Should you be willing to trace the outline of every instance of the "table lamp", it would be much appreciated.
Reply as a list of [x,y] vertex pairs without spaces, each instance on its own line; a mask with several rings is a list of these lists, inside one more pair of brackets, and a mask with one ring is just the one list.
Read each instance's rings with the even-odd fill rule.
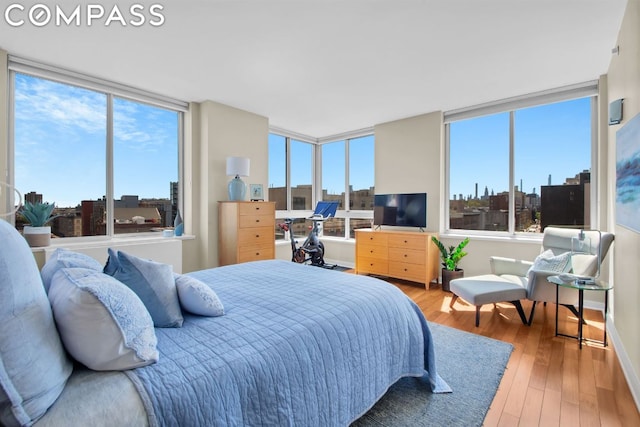
[[229,176],[236,176],[228,183],[228,193],[230,201],[242,201],[245,199],[246,189],[246,184],[240,179],[240,175],[244,177],[249,176],[250,166],[250,159],[242,157],[228,157],[226,160],[226,174]]

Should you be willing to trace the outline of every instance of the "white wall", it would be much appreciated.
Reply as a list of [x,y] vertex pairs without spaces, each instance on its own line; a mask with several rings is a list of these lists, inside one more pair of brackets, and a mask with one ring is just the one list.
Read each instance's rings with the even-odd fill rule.
[[427,231],[435,231],[439,230],[440,218],[441,176],[443,129],[441,112],[435,112],[414,117],[376,125],[374,129],[375,135],[375,193],[408,193],[427,192]]
[[[622,124],[608,127],[609,147],[608,151],[609,161],[609,185],[612,196],[609,200],[610,224],[615,227],[614,258],[613,322],[623,348],[618,350],[618,354],[625,353],[628,368],[625,372],[629,378],[637,403],[640,403],[640,388],[638,384],[640,376],[640,336],[637,329],[640,324],[640,287],[638,283],[640,275],[640,234],[615,224],[615,185],[616,133],[631,119],[640,113],[640,0],[629,0],[618,37],[619,55],[612,55],[607,77],[608,102],[624,97]],[[624,369],[626,360],[622,360]]]
[[226,176],[226,158],[232,155],[251,158],[250,175],[242,180],[247,184],[262,184],[266,189],[268,180],[268,135],[269,131],[268,118],[211,101],[207,101],[193,106],[189,123],[191,140],[186,142],[185,153],[189,153],[185,170],[191,170],[191,195],[190,206],[184,206],[191,212],[185,217],[191,219],[191,224],[185,220],[186,232],[197,236],[194,242],[185,244],[185,261],[184,270],[189,271],[218,266],[218,201],[228,200],[227,185],[231,177]]

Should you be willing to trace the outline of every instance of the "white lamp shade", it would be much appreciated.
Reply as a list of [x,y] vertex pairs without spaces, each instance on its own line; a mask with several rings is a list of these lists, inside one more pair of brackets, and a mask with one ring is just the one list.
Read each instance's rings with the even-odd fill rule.
[[242,157],[227,157],[226,164],[226,174],[229,176],[249,176],[250,168],[250,159]]

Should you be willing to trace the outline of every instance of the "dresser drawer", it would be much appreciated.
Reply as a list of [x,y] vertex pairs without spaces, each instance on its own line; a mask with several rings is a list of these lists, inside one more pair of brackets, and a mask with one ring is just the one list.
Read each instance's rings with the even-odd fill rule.
[[243,228],[238,231],[238,244],[240,250],[248,246],[254,247],[261,246],[273,246],[274,240],[274,229],[271,227],[255,227],[251,228]]
[[356,241],[360,244],[374,245],[383,246],[387,246],[388,242],[388,237],[389,237],[386,233],[366,231],[360,231],[356,230]]
[[388,250],[389,261],[394,262],[401,262],[415,264],[424,264],[426,260],[425,250],[390,247]]
[[247,262],[251,261],[273,259],[275,255],[273,246],[269,247],[262,247],[246,248],[247,249],[240,248],[238,256],[238,263]]
[[425,249],[426,235],[422,235],[415,233],[411,233],[417,235],[401,234],[390,235],[388,241],[388,247],[396,247],[414,249]]
[[364,257],[371,258],[387,260],[387,248],[383,246],[374,245],[366,244],[362,244],[358,243],[357,252],[358,257]]
[[389,275],[393,277],[412,281],[425,283],[426,271],[424,264],[421,265],[417,264],[391,262],[389,265]]
[[273,215],[240,215],[239,218],[239,228],[241,229],[245,228],[260,227],[274,227],[275,219]]
[[249,215],[265,215],[273,217],[275,220],[275,203],[256,202],[252,203],[240,203],[238,208],[238,212],[240,216]]
[[387,275],[389,265],[387,260],[383,260],[374,258],[364,257],[358,257],[356,261],[356,270],[358,274],[370,274]]

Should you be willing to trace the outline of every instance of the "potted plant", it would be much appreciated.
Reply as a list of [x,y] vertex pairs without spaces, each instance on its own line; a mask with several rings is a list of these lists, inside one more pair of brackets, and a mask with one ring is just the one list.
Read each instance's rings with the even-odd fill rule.
[[445,247],[443,243],[434,236],[432,236],[432,240],[438,248],[440,252],[440,257],[442,261],[442,290],[449,292],[449,284],[451,280],[463,277],[464,271],[458,267],[458,263],[463,257],[467,255],[463,250],[470,240],[468,237],[463,240],[456,246]]
[[51,237],[51,227],[46,225],[51,221],[58,216],[52,214],[56,204],[42,203],[35,203],[25,202],[24,206],[21,208],[20,213],[25,220],[30,225],[25,225],[23,231],[23,235],[31,247],[49,246]]

